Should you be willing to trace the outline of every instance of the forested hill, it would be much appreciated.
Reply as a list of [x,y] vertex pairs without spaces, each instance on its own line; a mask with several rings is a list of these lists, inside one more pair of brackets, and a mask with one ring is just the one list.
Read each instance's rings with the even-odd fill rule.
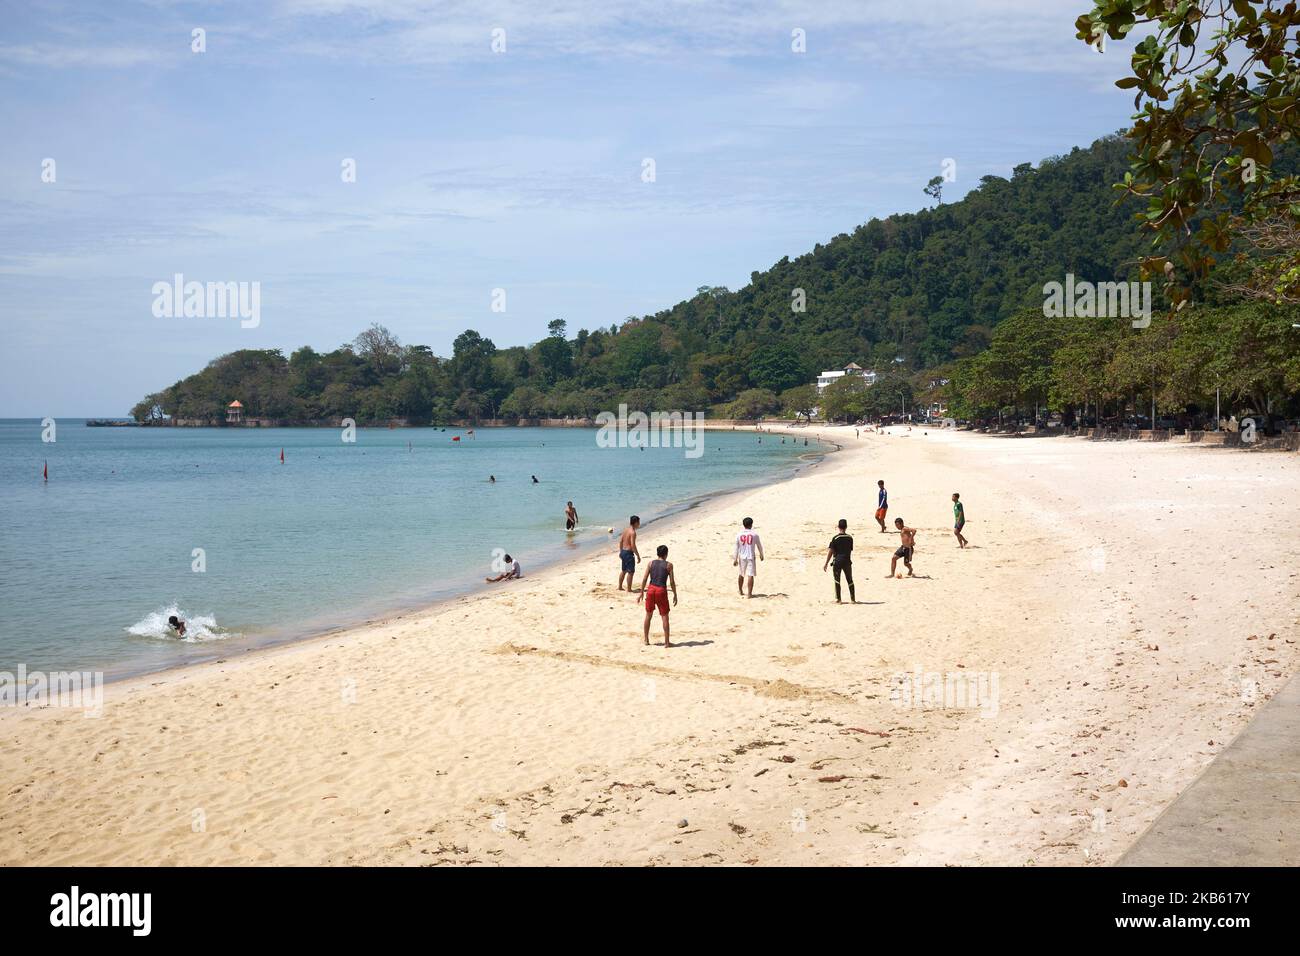
[[[1133,223],[1134,202],[1117,207],[1114,185],[1127,170],[1128,143],[1116,135],[1064,156],[1016,167],[1010,179],[986,175],[962,200],[866,223],[793,260],[784,258],[736,292],[713,286],[661,313],[574,335],[558,320],[550,336],[529,347],[498,348],[472,330],[457,337],[453,356],[443,360],[421,345],[401,345],[380,324],[332,353],[243,350],[217,359],[202,371],[138,403],[134,417],[222,418],[225,405],[237,397],[249,416],[298,421],[343,417],[372,422],[402,417],[414,421],[486,416],[590,415],[624,401],[637,408],[699,410],[730,402],[745,392],[747,407],[813,379],[818,371],[852,362],[882,368],[901,358],[907,370],[929,368],[984,349],[997,322],[1024,306],[1041,306],[1045,282],[1063,280],[1067,271],[1092,282],[1132,277],[1143,242]],[[796,311],[798,290],[803,290],[804,311]]]
[[[901,354],[912,367],[929,367],[985,348],[991,327],[1021,306],[1042,304],[1042,285],[1069,272],[1097,282],[1130,274],[1142,244],[1134,229],[1132,202],[1117,208],[1113,186],[1127,170],[1128,142],[1114,135],[1063,157],[1017,166],[1010,179],[987,175],[964,199],[914,213],[874,219],[794,260],[782,259],[766,272],[755,272],[745,289],[721,295],[721,319],[714,317],[711,304],[698,297],[656,317],[675,330],[707,329],[710,350],[738,352],[737,359],[758,341],[787,341],[816,368],[835,368],[854,355],[861,364],[882,365]],[[809,302],[804,316],[791,312],[791,289],[805,288]]]

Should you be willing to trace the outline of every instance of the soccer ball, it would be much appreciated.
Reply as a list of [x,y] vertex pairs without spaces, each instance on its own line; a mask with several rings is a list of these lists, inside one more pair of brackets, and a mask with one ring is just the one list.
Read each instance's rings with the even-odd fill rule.
[[897,573],[896,576],[897,579],[901,579],[903,578],[903,574],[901,573]]

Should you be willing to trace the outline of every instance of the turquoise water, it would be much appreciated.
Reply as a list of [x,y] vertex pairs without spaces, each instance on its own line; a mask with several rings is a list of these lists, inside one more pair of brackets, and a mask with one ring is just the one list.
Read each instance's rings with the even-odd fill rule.
[[[0,670],[102,670],[111,677],[150,671],[315,633],[477,588],[506,550],[520,561],[525,575],[566,556],[613,546],[608,530],[620,531],[633,511],[650,521],[710,494],[784,478],[825,448],[747,432],[709,431],[701,457],[688,459],[681,448],[598,448],[595,429],[481,429],[472,437],[457,429],[359,429],[354,444],[343,443],[338,429],[90,428],[82,420],[62,419],[53,443],[44,442],[38,420],[0,420]],[[578,509],[582,526],[572,537],[563,531],[563,509],[569,499]],[[167,632],[167,615],[176,613],[191,625],[184,641]],[[195,549],[202,549],[205,568],[196,572]],[[49,482],[40,475],[48,460]]]

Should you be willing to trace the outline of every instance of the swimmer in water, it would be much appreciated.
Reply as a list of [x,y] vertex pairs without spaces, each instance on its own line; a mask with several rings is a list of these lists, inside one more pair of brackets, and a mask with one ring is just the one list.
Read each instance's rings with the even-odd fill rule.
[[496,480],[494,475],[490,475],[488,481],[489,479],[489,483],[495,483]]
[[538,478],[534,475],[531,476],[532,480],[532,483],[536,484],[539,483]]
[[576,529],[579,520],[578,515],[572,501],[568,501],[565,512],[565,531],[572,531]]
[[186,632],[186,624],[176,616],[174,615],[169,617],[168,622],[169,626],[181,637],[185,636]]

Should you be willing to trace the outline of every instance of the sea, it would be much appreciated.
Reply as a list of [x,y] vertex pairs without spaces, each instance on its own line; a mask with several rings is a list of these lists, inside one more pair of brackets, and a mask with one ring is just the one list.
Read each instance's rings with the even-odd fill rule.
[[[652,523],[722,493],[783,480],[831,450],[812,435],[797,440],[751,430],[708,430],[697,458],[672,445],[601,447],[596,428],[360,428],[348,442],[342,429],[92,427],[71,418],[0,420],[0,671],[93,671],[119,679],[321,634],[488,587],[483,578],[499,572],[508,552],[528,575],[562,560],[604,549],[612,552],[632,512],[650,525],[642,535],[642,554],[658,543]],[[563,510],[570,500],[579,512],[579,527],[566,533]],[[179,638],[166,623],[172,614],[187,622],[187,634]],[[617,576],[616,558],[611,555],[611,583]]]

